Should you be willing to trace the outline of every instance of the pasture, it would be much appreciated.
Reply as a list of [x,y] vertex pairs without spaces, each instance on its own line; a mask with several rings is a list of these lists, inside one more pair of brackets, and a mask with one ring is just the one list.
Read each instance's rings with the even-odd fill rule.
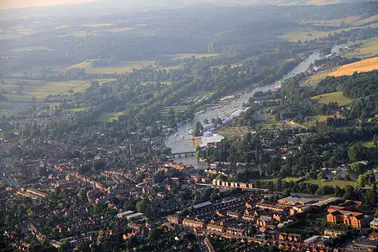
[[340,92],[336,92],[324,94],[312,97],[311,100],[316,101],[317,101],[322,104],[328,104],[333,102],[337,102],[340,106],[346,106],[352,103],[352,99],[349,98],[344,96],[342,91],[338,91]]
[[338,186],[342,189],[344,188],[348,185],[354,187],[355,183],[354,181],[338,180],[327,181],[323,182],[320,180],[308,180],[303,183],[314,184],[315,184],[319,186],[329,186],[334,187]]
[[141,69],[145,67],[152,66],[154,66],[154,61],[127,61],[116,64],[112,66],[100,67],[94,67],[93,64],[94,60],[90,60],[92,61],[88,61],[73,65],[67,68],[68,69],[85,69],[86,73],[97,74],[102,74],[123,73],[129,73],[133,71],[133,69]]
[[323,71],[325,72],[320,72],[310,76],[306,78],[302,85],[309,86],[314,86],[318,85],[319,82],[323,80],[327,77],[330,76],[331,72],[332,71]]
[[371,38],[373,39],[364,40],[362,41],[362,45],[358,48],[349,53],[348,52],[348,56],[354,57],[358,57],[363,58],[372,57],[378,55],[378,39],[376,38]]
[[315,126],[316,122],[316,121],[321,122],[326,121],[328,117],[329,118],[332,116],[329,116],[325,115],[327,116],[318,115],[320,116],[316,116],[306,117],[306,123],[304,123],[308,126]]
[[219,55],[220,54],[168,54],[165,56],[168,56],[175,60],[178,59],[185,59],[194,57],[198,59],[213,57],[215,57]]
[[332,76],[337,77],[347,75],[353,75],[354,72],[359,72],[357,73],[363,72],[367,72],[378,69],[378,57],[374,57],[374,58],[367,59],[353,63],[342,66],[332,73]]

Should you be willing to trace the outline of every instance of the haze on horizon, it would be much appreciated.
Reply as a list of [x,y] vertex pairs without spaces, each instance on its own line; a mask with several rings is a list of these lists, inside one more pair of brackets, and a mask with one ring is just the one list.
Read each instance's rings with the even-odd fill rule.
[[93,2],[96,0],[0,0],[0,9],[6,10],[9,9],[29,8],[34,7],[53,6],[62,5],[73,4],[82,3]]

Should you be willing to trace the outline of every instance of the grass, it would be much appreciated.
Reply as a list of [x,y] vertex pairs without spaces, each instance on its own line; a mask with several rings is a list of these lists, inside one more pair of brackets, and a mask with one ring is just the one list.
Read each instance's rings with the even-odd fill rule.
[[361,25],[365,25],[370,23],[377,22],[378,20],[378,14],[373,16],[372,16],[368,18],[360,20],[354,23],[354,25],[361,26]]
[[249,127],[245,126],[241,126],[239,127],[231,127],[221,128],[223,129],[219,130],[219,134],[224,136],[227,138],[233,138],[242,137],[246,135],[250,130],[249,131]]
[[323,182],[320,180],[308,180],[303,183],[314,184],[315,184],[319,186],[330,186],[334,187],[338,186],[342,189],[346,187],[347,185],[354,186],[355,184],[355,182],[353,181],[339,180],[327,181]]
[[374,144],[373,140],[366,142],[363,143],[363,145],[367,148],[371,148],[375,147]]
[[315,126],[316,122],[316,121],[321,122],[326,121],[328,117],[329,118],[332,116],[326,116],[328,115],[324,116],[320,115],[319,116],[315,116],[309,117],[306,118],[306,125],[309,126]]
[[313,25],[318,26],[332,26],[330,27],[337,26],[341,26],[343,23],[348,24],[352,24],[360,20],[360,17],[358,16],[350,16],[342,19],[326,20],[318,20],[311,22]]
[[327,77],[330,76],[331,72],[332,71],[323,71],[325,72],[320,72],[316,74],[310,76],[304,81],[303,85],[310,86],[317,86],[319,82],[323,80]]
[[332,102],[336,102],[341,106],[346,106],[352,103],[352,99],[348,98],[344,96],[342,91],[340,91],[338,92],[324,94],[312,97],[311,100],[316,101],[317,101],[322,104],[328,104]]
[[158,70],[162,71],[166,70],[167,71],[179,69],[182,67],[180,66],[172,66],[168,67],[164,67],[156,68],[157,71],[160,71]]
[[[308,27],[298,31],[290,32],[286,33],[279,36],[281,38],[292,42],[296,42],[299,40],[304,41],[308,40],[312,40],[321,38],[326,37],[330,34],[333,35],[336,33],[344,32],[349,31],[356,28],[356,27],[345,28],[339,29],[332,31],[318,31],[314,30],[310,27]],[[374,25],[362,26],[360,27],[362,28],[369,27],[373,28],[377,28],[378,24],[372,24]]]
[[71,112],[87,112],[88,110],[88,108],[74,108],[72,109],[67,109],[64,111]]
[[378,53],[378,40],[377,38],[374,38],[370,39],[361,41],[362,43],[362,45],[358,48],[348,53],[348,56],[353,57],[357,57],[364,58],[376,56]]
[[[142,83],[143,86],[149,85],[153,85],[157,82],[151,81],[147,82]],[[167,86],[172,85],[172,82],[166,81],[165,81],[161,81],[160,84],[165,85],[169,85]]]
[[282,180],[289,183],[291,182],[294,182],[295,183],[301,180],[300,178],[290,177],[288,177],[284,179]]
[[133,71],[133,69],[141,69],[148,66],[154,65],[154,61],[127,61],[116,64],[112,66],[102,67],[93,67],[93,64],[94,60],[90,61],[88,61],[73,65],[67,68],[68,69],[81,68],[85,69],[87,73],[94,74],[102,74],[121,73],[129,73]]
[[112,113],[103,113],[98,119],[98,121],[103,122],[112,122],[114,120],[118,120],[118,117],[123,115],[126,113],[122,112],[116,112]]
[[184,59],[193,57],[193,56],[198,59],[211,57],[215,57],[219,55],[220,54],[168,54],[165,56],[169,56],[173,58],[171,59]]
[[174,113],[178,112],[176,113],[182,113],[186,111],[188,107],[189,106],[173,106],[171,107],[165,107],[162,111],[161,109],[161,114],[162,116],[166,116],[168,115],[171,108],[176,112]]
[[367,59],[353,63],[342,66],[334,72],[333,71],[332,76],[338,77],[340,76],[349,75],[353,75],[354,72],[367,72],[378,69],[378,57],[374,57],[374,58]]

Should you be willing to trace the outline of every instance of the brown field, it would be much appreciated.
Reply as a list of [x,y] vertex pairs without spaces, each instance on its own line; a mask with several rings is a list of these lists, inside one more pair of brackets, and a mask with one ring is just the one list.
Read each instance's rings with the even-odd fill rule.
[[348,24],[352,24],[360,20],[360,17],[358,16],[351,16],[343,19],[325,20],[317,20],[312,22],[313,25],[320,26],[341,26],[343,23]]
[[375,15],[365,19],[363,19],[354,23],[354,25],[358,26],[367,24],[378,21],[378,14],[376,15]]
[[337,77],[347,75],[351,75],[355,72],[367,72],[378,69],[378,57],[368,59],[364,60],[350,64],[345,65],[340,67],[338,70],[331,74],[333,76]]
[[68,67],[67,69],[81,68],[85,69],[87,73],[99,74],[103,74],[120,73],[132,72],[133,68],[138,69],[140,69],[147,66],[154,65],[154,61],[131,61],[123,62],[113,65],[115,66],[101,67],[93,67],[92,64],[93,61],[87,61],[89,62],[84,62]]
[[243,127],[229,127],[219,130],[219,134],[220,134],[228,138],[232,138],[241,137],[245,136],[249,131],[249,127],[245,126],[241,126]]

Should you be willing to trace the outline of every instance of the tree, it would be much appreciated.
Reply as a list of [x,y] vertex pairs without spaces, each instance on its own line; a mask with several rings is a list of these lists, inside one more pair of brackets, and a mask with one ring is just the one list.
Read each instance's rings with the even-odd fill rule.
[[136,207],[135,207],[138,212],[140,212],[144,213],[147,209],[148,206],[150,202],[148,199],[149,198],[145,198],[141,200],[136,203]]
[[193,132],[193,136],[196,137],[201,136],[203,129],[203,124],[202,126],[201,122],[197,121],[199,122],[196,122]]
[[318,195],[324,195],[325,193],[323,187],[319,187],[316,192],[315,194]]
[[365,174],[361,174],[361,176],[360,174],[357,180],[357,184],[361,187],[365,187],[366,183],[366,176]]

